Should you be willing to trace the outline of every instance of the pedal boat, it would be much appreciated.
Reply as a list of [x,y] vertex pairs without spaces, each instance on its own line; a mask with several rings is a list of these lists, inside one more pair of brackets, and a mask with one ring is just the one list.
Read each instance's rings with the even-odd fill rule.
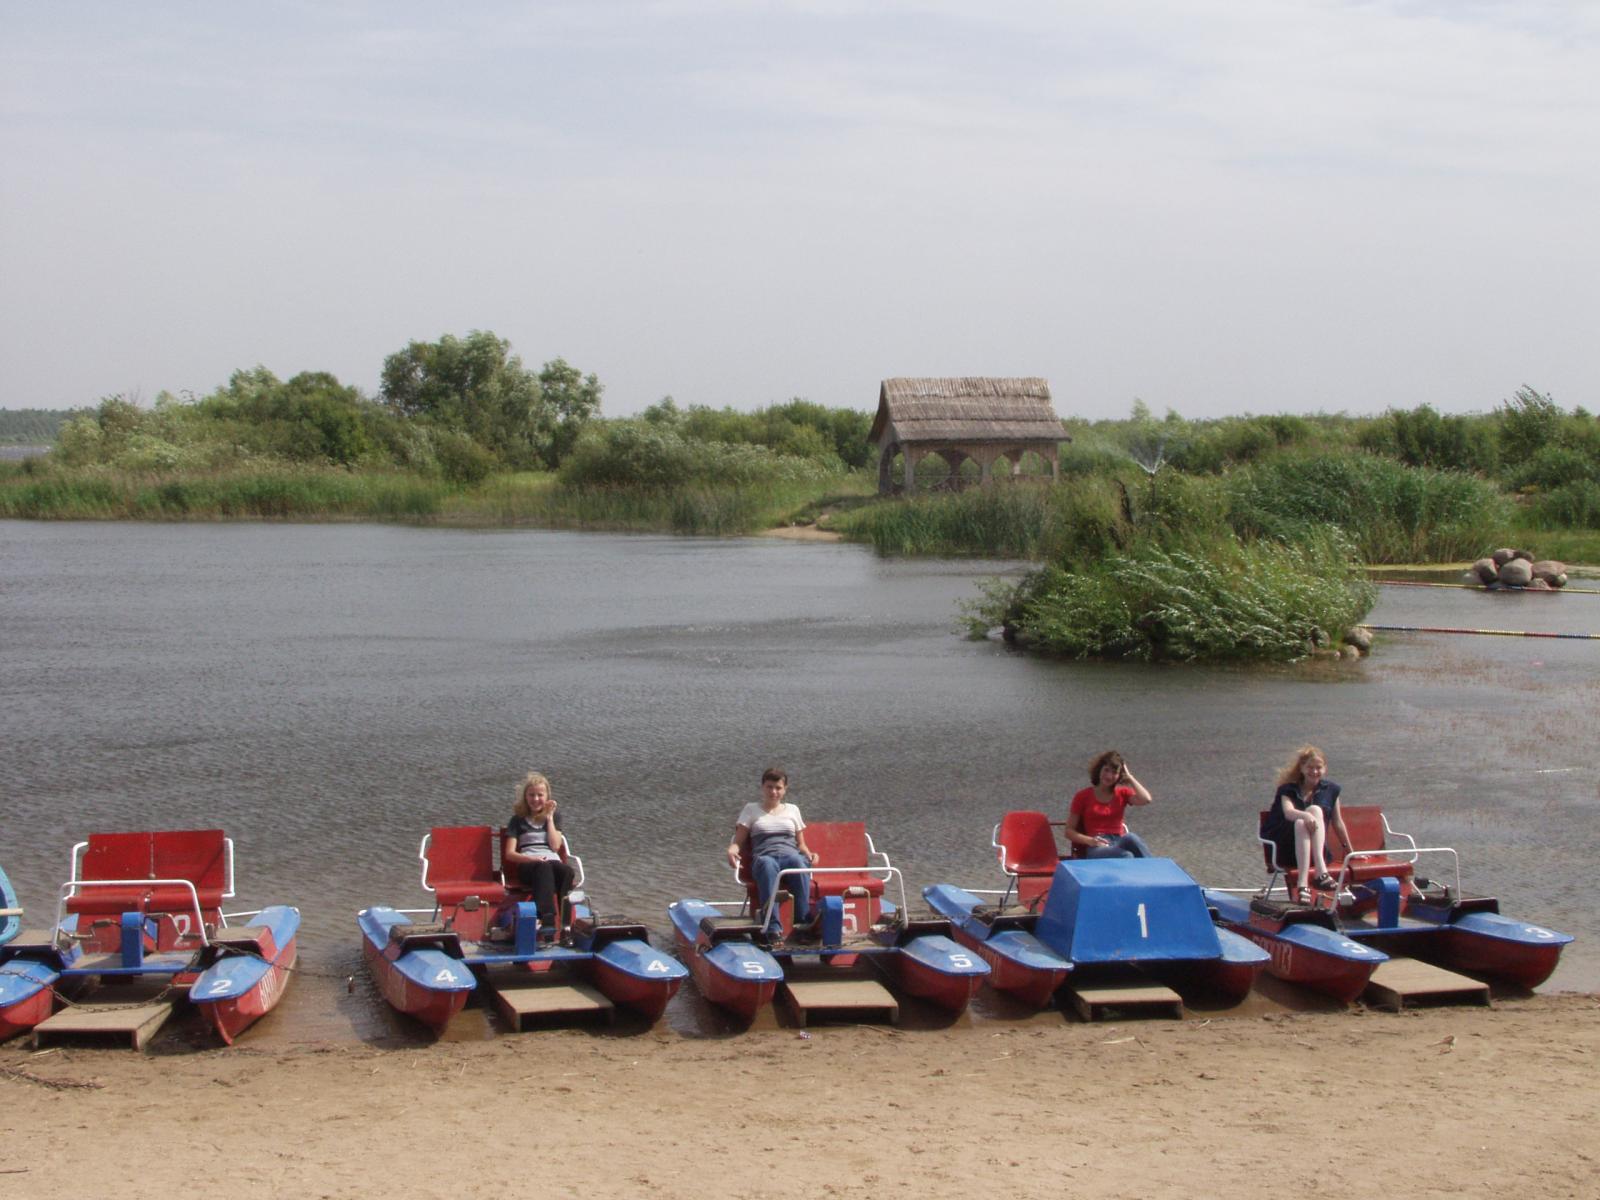
[[632,1009],[650,1023],[657,1021],[689,972],[680,962],[650,946],[644,925],[623,918],[595,916],[585,895],[583,863],[576,855],[565,855],[576,871],[567,913],[542,915],[524,891],[507,883],[493,864],[501,835],[488,826],[438,827],[423,837],[419,850],[422,888],[435,896],[434,906],[426,909],[366,908],[357,915],[366,962],[386,1001],[398,1011],[416,1019],[439,1033],[493,968],[508,967],[540,975],[560,968],[593,984],[608,1000]]
[[[1272,956],[1271,975],[1348,1001],[1361,993],[1375,967],[1391,957],[1412,957],[1442,968],[1530,990],[1547,981],[1573,936],[1501,915],[1497,898],[1462,894],[1459,856],[1455,848],[1418,846],[1413,836],[1393,829],[1379,806],[1351,806],[1342,809],[1355,848],[1331,866],[1337,882],[1333,891],[1309,890],[1306,904],[1295,900],[1296,872],[1276,862],[1274,844],[1262,838],[1264,862],[1269,873],[1266,885],[1254,893],[1208,889],[1206,897],[1225,924],[1266,948]],[[1449,883],[1419,876],[1416,867],[1423,860],[1440,865]],[[1363,979],[1355,966],[1372,962]],[[1341,975],[1338,954],[1348,966]]]
[[[25,911],[8,877],[0,869],[0,1041],[31,1028],[51,1014],[55,999],[54,986],[59,977],[60,960],[48,961],[30,946],[28,955],[22,955],[16,943]],[[55,958],[52,939],[51,957]]]
[[1263,951],[1213,921],[1198,884],[1174,862],[1164,858],[1076,859],[1060,857],[1047,816],[1034,812],[1012,812],[996,826],[991,841],[1008,882],[1005,889],[974,891],[940,883],[923,890],[932,911],[948,919],[957,939],[980,954],[991,967],[991,985],[1034,1007],[1045,1007],[1068,978],[1090,985],[1128,977],[1149,976],[1189,996],[1201,993],[1233,1004],[1245,998],[1268,957]]
[[297,958],[298,909],[284,905],[224,914],[220,903],[235,896],[233,842],[218,829],[92,835],[72,848],[70,878],[62,887],[53,931],[42,934],[19,933],[0,953],[0,1038],[35,1027],[53,1014],[60,992],[88,994],[99,983],[145,978],[166,979],[169,990],[182,993],[227,1045],[276,1004],[287,984]]
[[[813,958],[825,967],[847,969],[865,961],[887,977],[899,990],[954,1014],[964,1012],[990,968],[951,939],[949,922],[940,917],[908,919],[901,873],[873,843],[863,822],[813,822],[806,826],[806,842],[819,859],[814,867],[781,871],[774,894],[763,909],[746,861],[736,870],[736,880],[746,888],[746,898],[738,906],[697,901],[680,901],[671,908],[680,947],[688,947],[690,962],[699,959],[697,984],[703,973],[711,982],[708,999],[733,994],[732,1011],[744,1013],[769,1000],[797,957]],[[815,915],[806,927],[794,928],[792,894],[802,888],[812,889]],[[785,934],[777,940],[766,938],[775,918]],[[887,888],[899,897],[898,904],[884,897]],[[749,982],[738,980],[734,972],[747,973]]]

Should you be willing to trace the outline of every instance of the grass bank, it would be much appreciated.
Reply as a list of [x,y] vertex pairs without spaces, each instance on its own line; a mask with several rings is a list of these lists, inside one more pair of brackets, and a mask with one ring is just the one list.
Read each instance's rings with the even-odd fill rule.
[[139,471],[99,467],[71,468],[38,461],[0,465],[0,517],[57,520],[374,520],[478,526],[533,526],[557,528],[671,532],[706,535],[751,533],[790,520],[797,513],[825,511],[831,499],[852,503],[871,492],[870,481],[857,472],[813,479],[691,484],[671,489],[615,486],[569,486],[549,472],[498,473],[471,485],[413,473],[306,466],[238,467],[205,471]]

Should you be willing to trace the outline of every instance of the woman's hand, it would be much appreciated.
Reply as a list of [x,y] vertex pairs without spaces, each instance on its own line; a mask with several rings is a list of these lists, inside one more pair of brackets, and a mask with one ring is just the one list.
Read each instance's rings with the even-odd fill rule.
[[727,848],[727,858],[731,867],[737,870],[740,864],[740,851],[737,843],[731,843]]
[[817,866],[820,861],[820,855],[816,852],[808,850],[806,854],[807,859],[813,867]]

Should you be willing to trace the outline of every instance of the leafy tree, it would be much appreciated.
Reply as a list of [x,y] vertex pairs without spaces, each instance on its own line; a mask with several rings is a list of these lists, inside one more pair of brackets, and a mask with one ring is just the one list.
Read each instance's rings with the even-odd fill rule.
[[[195,405],[196,415],[213,426],[212,434],[231,433],[235,440],[255,451],[304,462],[325,461],[349,467],[372,455],[375,446],[367,427],[373,416],[371,403],[355,388],[340,384],[336,377],[326,372],[303,372],[284,382],[260,365],[252,369],[235,371],[225,386]],[[162,410],[169,413],[179,407],[170,403]]]
[[541,456],[546,466],[554,470],[567,457],[583,428],[599,411],[603,388],[594,373],[584,376],[559,357],[545,364],[537,377],[543,402],[541,416]]
[[1500,418],[1500,439],[1503,456],[1508,462],[1529,456],[1543,446],[1557,440],[1563,420],[1563,410],[1549,397],[1525,385],[1498,410]]
[[435,343],[414,342],[384,361],[381,390],[383,402],[399,412],[469,436],[513,467],[556,466],[575,442],[578,431],[598,410],[601,386],[593,374],[585,377],[558,357],[535,376],[510,349],[510,343],[481,329],[461,338],[448,334]]

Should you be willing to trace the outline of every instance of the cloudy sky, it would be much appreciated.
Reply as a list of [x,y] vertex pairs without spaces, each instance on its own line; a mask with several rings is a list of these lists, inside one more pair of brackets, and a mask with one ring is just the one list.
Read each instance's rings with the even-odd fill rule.
[[961,0],[633,0],[459,5],[342,0],[265,4],[0,2],[0,407],[73,407],[115,392],[210,391],[238,367],[325,371],[374,391],[384,357],[412,341],[490,328],[533,366],[558,355],[603,379],[608,415],[627,415],[660,398],[748,408],[798,397],[871,408],[880,378],[896,375],[1045,375],[1063,415],[1123,416],[1135,398],[1191,416],[1414,406],[1486,412],[1523,384],[1600,409],[1600,6],[1577,0]]

